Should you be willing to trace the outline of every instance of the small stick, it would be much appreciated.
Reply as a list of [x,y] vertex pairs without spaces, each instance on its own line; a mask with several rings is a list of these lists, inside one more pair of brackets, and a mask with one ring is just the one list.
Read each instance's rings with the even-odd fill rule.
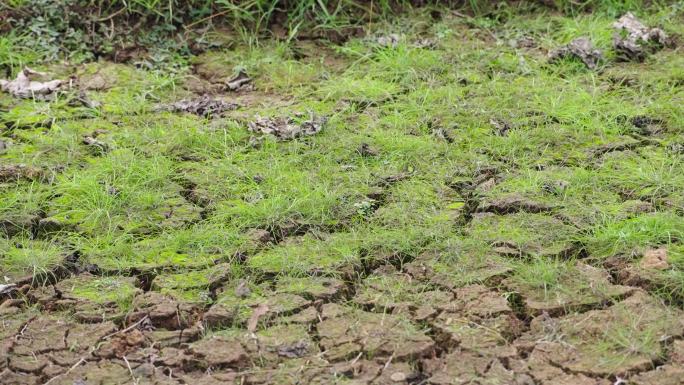
[[60,377],[68,374],[72,371],[77,367],[86,361],[85,358],[81,357],[80,360],[64,373],[57,375],[49,379],[44,385],[46,385],[53,381],[54,380]]
[[101,340],[105,340],[110,338],[115,335],[121,333],[126,332],[134,328],[150,317],[146,315],[146,316],[141,319],[135,323],[126,328],[112,333],[102,338]]

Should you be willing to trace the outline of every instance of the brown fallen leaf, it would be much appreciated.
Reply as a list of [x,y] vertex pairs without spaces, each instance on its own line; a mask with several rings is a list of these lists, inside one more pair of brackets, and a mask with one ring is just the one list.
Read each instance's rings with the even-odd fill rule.
[[252,79],[249,77],[245,71],[240,71],[237,76],[231,79],[226,83],[229,90],[234,91],[236,91],[240,89],[244,86],[251,82]]
[[628,12],[612,25],[617,31],[613,37],[613,45],[622,60],[630,60],[643,61],[649,51],[653,51],[667,45],[670,41],[667,35],[662,29],[656,28],[649,28],[640,21],[630,12]]
[[566,45],[558,48],[549,53],[549,62],[554,63],[561,59],[569,57],[574,57],[578,58],[590,69],[594,69],[603,58],[601,51],[597,49],[595,49],[591,41],[586,37],[580,37],[575,39]]
[[268,135],[273,135],[279,140],[288,140],[300,137],[313,135],[318,133],[323,130],[327,122],[327,117],[323,116],[316,116],[312,113],[309,119],[298,124],[291,118],[264,118],[257,116],[255,120],[248,123],[248,128],[251,132]]
[[29,68],[24,68],[17,76],[14,80],[10,80],[0,79],[0,90],[7,92],[13,96],[19,98],[49,99],[50,95],[59,89],[62,84],[62,80],[51,80],[42,82],[37,80],[48,76],[44,73],[36,71]]
[[219,99],[215,99],[203,94],[201,97],[193,99],[185,99],[174,103],[155,106],[155,111],[185,112],[208,118],[215,116],[221,116],[226,111],[238,109],[239,105],[235,103],[229,102]]
[[247,323],[247,328],[250,333],[254,333],[256,331],[259,319],[263,316],[267,314],[269,310],[269,306],[266,304],[259,304],[253,311]]

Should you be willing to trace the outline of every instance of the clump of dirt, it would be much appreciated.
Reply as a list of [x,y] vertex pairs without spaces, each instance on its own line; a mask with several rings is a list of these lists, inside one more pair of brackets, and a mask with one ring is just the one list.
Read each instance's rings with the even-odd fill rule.
[[217,368],[233,368],[237,369],[246,367],[249,359],[246,351],[240,342],[234,339],[220,336],[216,336],[201,340],[192,344],[189,349],[190,353],[198,357],[207,367]]
[[20,180],[37,180],[43,177],[45,174],[43,170],[38,168],[21,164],[9,165],[0,165],[0,182],[12,182]]
[[201,97],[193,99],[186,99],[170,104],[160,105],[156,107],[156,111],[165,111],[191,113],[192,114],[208,118],[216,116],[221,116],[224,112],[237,109],[239,106],[237,103],[227,102],[223,100],[210,97],[206,95],[201,96]]
[[314,135],[322,131],[326,124],[328,119],[324,116],[317,116],[311,113],[310,118],[300,123],[296,123],[295,119],[291,118],[266,118],[258,117],[253,121],[248,123],[248,127],[251,132],[267,135],[271,135],[275,137],[279,140],[288,140],[300,137]]
[[276,291],[280,293],[289,293],[304,297],[310,300],[318,300],[329,301],[343,297],[347,291],[347,286],[342,280],[328,277],[308,277],[304,278],[283,276],[279,278],[276,283]]
[[133,324],[147,318],[152,326],[169,330],[187,329],[195,323],[199,317],[199,310],[196,305],[186,303],[156,292],[150,291],[138,296],[133,300],[132,309],[127,318],[127,324]]
[[10,80],[0,79],[0,89],[8,93],[17,98],[32,98],[40,100],[48,100],[52,98],[55,92],[59,90],[63,83],[63,80],[46,80],[47,74],[33,70],[29,68],[24,68],[17,76],[14,80]]
[[669,39],[666,33],[660,28],[649,28],[640,21],[630,12],[618,19],[613,25],[617,32],[613,37],[613,42],[614,48],[621,59],[626,60],[643,61],[647,54],[661,48],[669,43]]
[[571,57],[578,58],[590,69],[595,69],[600,61],[603,60],[603,55],[601,51],[595,48],[589,38],[585,37],[580,37],[575,39],[566,45],[558,48],[549,53],[549,62],[553,63],[566,58]]
[[429,377],[425,383],[432,385],[481,384],[489,383],[494,384],[510,384],[531,385],[536,383],[527,373],[516,373],[506,368],[502,360],[496,357],[486,356],[482,356],[471,352],[458,350],[450,353],[440,358],[429,359],[422,362],[424,373]]
[[643,252],[640,259],[629,261],[619,257],[613,257],[606,262],[607,267],[611,269],[619,280],[624,284],[639,287],[650,292],[659,292],[664,294],[674,301],[684,301],[684,297],[679,289],[681,283],[681,279],[676,272],[677,271],[669,260],[668,256],[669,252],[667,247],[662,247],[655,249],[648,249]]

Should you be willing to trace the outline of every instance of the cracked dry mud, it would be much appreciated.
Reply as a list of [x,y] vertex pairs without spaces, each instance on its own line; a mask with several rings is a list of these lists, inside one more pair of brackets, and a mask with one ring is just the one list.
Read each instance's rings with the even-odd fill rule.
[[[192,58],[193,67],[169,82],[129,64],[87,63],[70,68],[46,66],[46,72],[74,82],[66,98],[30,100],[0,93],[0,384],[108,385],[113,384],[323,384],[679,385],[684,377],[684,150],[684,99],[681,48],[668,45],[638,52],[643,63],[615,60],[609,41],[591,42],[568,32],[555,35],[521,15],[486,32],[454,15],[443,15],[439,25],[412,36],[390,32],[377,39],[355,38],[341,46],[325,41],[291,42],[293,52],[270,46],[207,52]],[[576,20],[554,15],[558,23],[585,23],[609,37],[616,19],[595,15]],[[638,24],[645,34],[684,34],[670,24],[654,31]],[[573,41],[549,60],[546,52]],[[249,55],[247,73],[239,70]]]

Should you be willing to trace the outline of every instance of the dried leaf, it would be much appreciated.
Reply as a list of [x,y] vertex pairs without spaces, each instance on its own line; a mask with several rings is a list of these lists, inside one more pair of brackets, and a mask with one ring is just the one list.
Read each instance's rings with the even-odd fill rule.
[[264,118],[258,117],[252,122],[248,124],[249,130],[253,132],[275,136],[278,140],[284,140],[293,139],[298,137],[314,135],[322,130],[327,122],[327,117],[317,117],[312,114],[310,119],[297,125],[292,118]]
[[251,82],[252,79],[248,76],[246,72],[240,70],[239,74],[227,82],[227,86],[230,90],[235,91],[239,90],[240,89],[244,86]]
[[0,90],[10,93],[13,97],[22,98],[49,99],[53,93],[59,89],[62,84],[62,80],[51,80],[42,82],[37,80],[48,76],[44,73],[38,72],[28,68],[24,68],[17,76],[15,80],[10,81],[8,80],[0,79]]
[[615,49],[622,59],[630,60],[643,61],[648,50],[652,50],[667,45],[669,41],[668,37],[662,29],[656,28],[649,28],[640,21],[630,12],[628,12],[612,25],[618,31],[613,37],[613,44]]
[[254,333],[256,331],[258,323],[260,318],[268,313],[270,307],[266,304],[259,304],[253,311],[247,323],[247,329],[250,333]]
[[16,285],[14,284],[0,284],[0,294],[3,294],[8,293],[14,290],[16,290]]
[[579,38],[575,39],[568,44],[552,51],[549,55],[549,62],[555,62],[561,59],[569,57],[575,57],[580,59],[588,68],[595,69],[599,61],[603,59],[603,56],[600,50],[596,49],[588,38],[584,37]]
[[226,111],[238,109],[239,105],[235,103],[228,102],[218,99],[213,99],[206,95],[193,99],[186,99],[173,103],[164,105],[160,105],[155,108],[156,111],[186,112],[205,117],[210,117],[220,115]]

